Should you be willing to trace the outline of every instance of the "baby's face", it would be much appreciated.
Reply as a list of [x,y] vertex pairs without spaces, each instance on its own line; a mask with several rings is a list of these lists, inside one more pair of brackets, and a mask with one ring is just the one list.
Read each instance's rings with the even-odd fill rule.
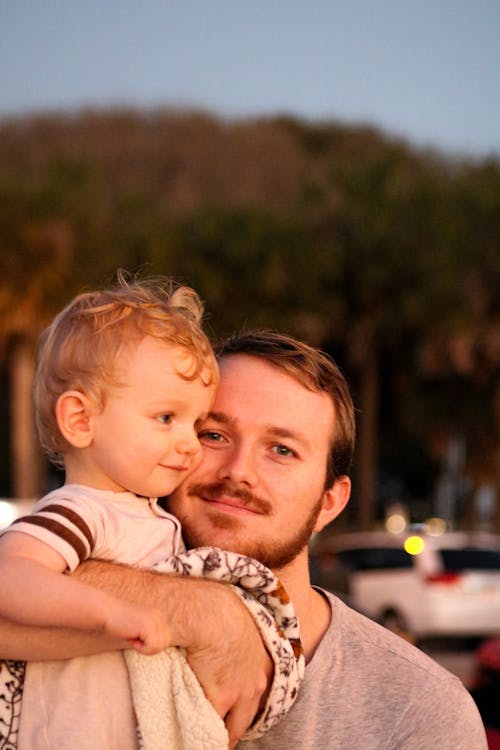
[[127,490],[146,497],[158,497],[170,494],[183,480],[189,471],[199,462],[201,454],[198,438],[198,428],[205,418],[214,398],[215,386],[206,386],[199,377],[189,381],[179,374],[190,370],[191,356],[183,348],[167,344],[153,337],[146,337],[134,348],[127,348],[120,356],[117,369],[120,384],[107,389],[104,408],[92,416],[93,432],[92,444],[87,450],[90,471],[94,472],[94,477],[89,477],[89,483],[100,489]]

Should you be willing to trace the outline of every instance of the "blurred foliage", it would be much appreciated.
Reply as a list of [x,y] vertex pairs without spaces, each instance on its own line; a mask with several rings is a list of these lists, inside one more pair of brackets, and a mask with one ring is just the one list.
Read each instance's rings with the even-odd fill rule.
[[4,345],[15,335],[35,336],[48,319],[77,291],[110,281],[117,267],[171,275],[194,286],[207,302],[207,327],[214,337],[242,327],[271,326],[299,336],[334,353],[351,381],[360,412],[360,450],[378,467],[377,476],[368,477],[377,493],[363,502],[383,501],[387,475],[404,500],[427,502],[446,449],[446,437],[459,433],[467,440],[468,471],[475,485],[487,481],[499,487],[500,382],[500,162],[493,160],[473,162],[413,148],[372,128],[305,122],[286,117],[229,122],[198,112],[112,110],[43,115],[0,121],[0,333]]

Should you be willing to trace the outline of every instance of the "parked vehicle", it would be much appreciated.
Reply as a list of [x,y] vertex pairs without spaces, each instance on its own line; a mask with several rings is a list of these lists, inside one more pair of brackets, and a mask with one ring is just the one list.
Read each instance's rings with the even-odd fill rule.
[[500,633],[500,537],[490,534],[478,533],[448,532],[436,537],[424,534],[393,534],[382,531],[324,536],[318,535],[311,545],[311,566],[313,582],[326,588],[346,594],[353,606],[393,630],[412,635],[416,638],[443,636],[484,636]]

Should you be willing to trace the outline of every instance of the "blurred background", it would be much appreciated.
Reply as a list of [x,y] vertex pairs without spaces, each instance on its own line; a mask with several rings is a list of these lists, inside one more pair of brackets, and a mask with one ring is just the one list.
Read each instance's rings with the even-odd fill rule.
[[195,287],[207,304],[207,329],[213,338],[243,327],[270,326],[298,336],[330,352],[347,375],[357,407],[359,433],[352,502],[338,525],[349,530],[374,528],[396,507],[414,524],[439,515],[450,527],[500,532],[500,95],[500,5],[494,0],[446,0],[411,3],[404,0],[296,1],[168,0],[68,3],[63,0],[0,2],[0,497],[31,498],[61,482],[37,451],[30,396],[37,336],[54,314],[77,292],[112,281],[118,267],[150,274],[167,274]]

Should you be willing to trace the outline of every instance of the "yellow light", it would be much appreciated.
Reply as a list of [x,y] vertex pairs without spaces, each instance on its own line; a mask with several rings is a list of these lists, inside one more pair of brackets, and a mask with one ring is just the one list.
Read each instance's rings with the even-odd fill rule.
[[404,548],[407,553],[412,555],[416,555],[420,554],[423,550],[425,545],[424,540],[419,536],[411,536],[406,539],[404,544]]

